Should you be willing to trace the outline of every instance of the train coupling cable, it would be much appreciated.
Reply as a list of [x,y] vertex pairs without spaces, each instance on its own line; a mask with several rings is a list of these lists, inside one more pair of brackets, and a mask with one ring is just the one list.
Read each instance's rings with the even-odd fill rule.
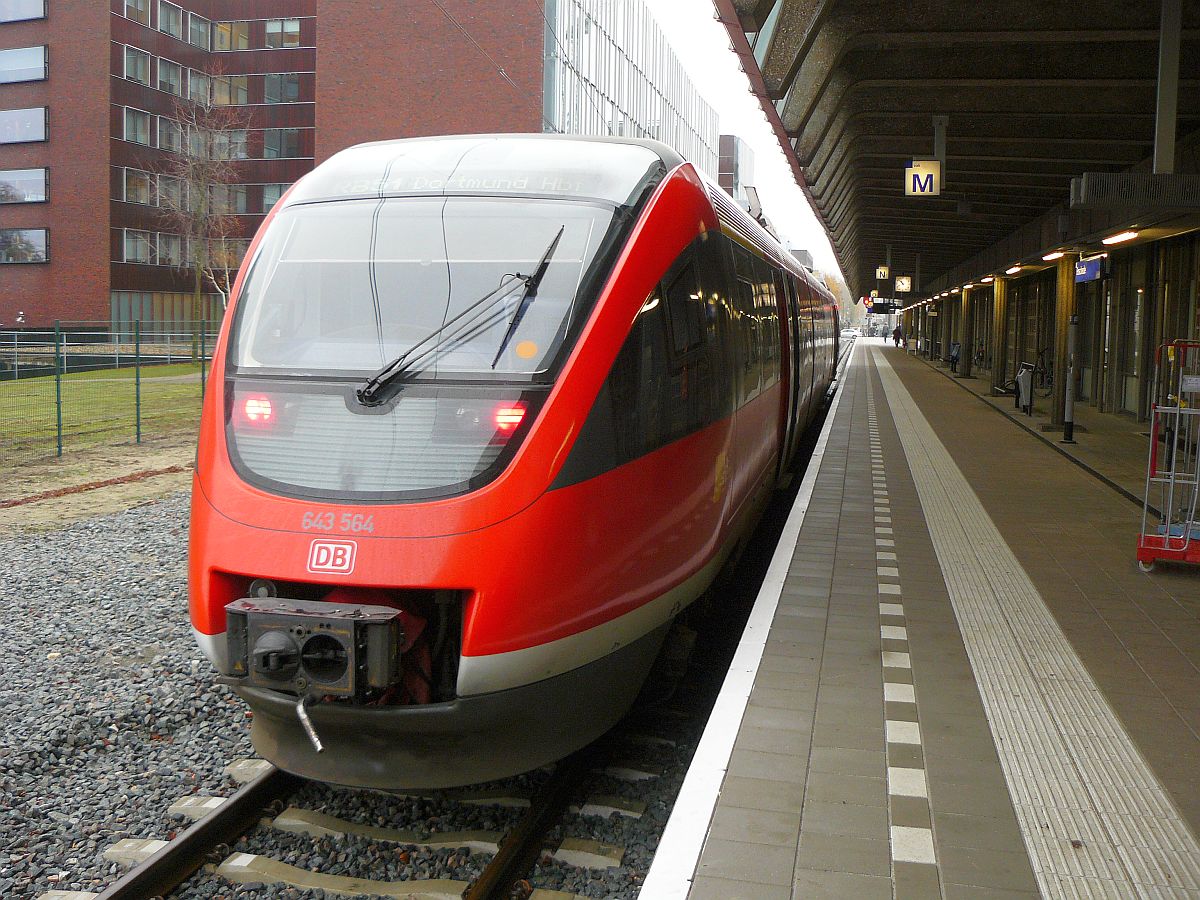
[[314,695],[306,694],[299,698],[295,708],[297,716],[317,754],[324,752],[324,746],[307,711],[307,705],[316,701]]

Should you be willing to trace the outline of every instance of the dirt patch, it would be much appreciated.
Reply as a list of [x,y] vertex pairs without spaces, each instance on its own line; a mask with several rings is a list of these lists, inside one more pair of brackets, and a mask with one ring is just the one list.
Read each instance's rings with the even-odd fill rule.
[[[0,468],[0,501],[14,504],[0,510],[0,539],[22,532],[50,530],[70,522],[96,515],[119,511],[184,490],[190,486],[196,438],[191,430],[141,443],[93,448],[71,452],[60,458]],[[33,499],[48,494],[55,494],[44,499]]]

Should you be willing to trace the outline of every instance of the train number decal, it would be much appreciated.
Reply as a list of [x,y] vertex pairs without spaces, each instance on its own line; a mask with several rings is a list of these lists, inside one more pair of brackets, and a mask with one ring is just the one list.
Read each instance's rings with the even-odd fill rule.
[[374,534],[374,514],[350,513],[342,513],[339,517],[332,512],[314,512],[310,511],[303,514],[301,522],[301,529],[308,531],[315,531],[331,532],[337,530],[343,533],[366,534]]

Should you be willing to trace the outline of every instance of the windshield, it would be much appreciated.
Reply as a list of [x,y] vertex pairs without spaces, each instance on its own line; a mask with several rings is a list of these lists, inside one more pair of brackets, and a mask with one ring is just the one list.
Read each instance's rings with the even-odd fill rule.
[[516,276],[529,277],[561,229],[561,237],[538,287],[536,303],[528,303],[509,340],[503,340],[522,297],[520,281],[497,292],[498,299],[466,336],[438,336],[436,349],[413,378],[493,376],[525,380],[550,368],[575,319],[583,314],[591,299],[577,296],[613,220],[613,209],[579,201],[441,197],[366,199],[293,206],[281,211],[272,223],[249,271],[235,322],[231,363],[240,372],[371,374],[397,358],[466,309]]

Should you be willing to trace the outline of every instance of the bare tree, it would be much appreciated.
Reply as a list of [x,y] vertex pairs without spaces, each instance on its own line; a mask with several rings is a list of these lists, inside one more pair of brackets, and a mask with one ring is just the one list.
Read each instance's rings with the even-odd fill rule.
[[175,151],[159,172],[158,201],[166,227],[181,240],[172,261],[183,270],[192,272],[192,295],[191,312],[194,356],[199,354],[199,326],[204,315],[203,300],[206,286],[220,295],[224,308],[240,261],[241,246],[235,188],[239,181],[239,160],[246,158],[246,117],[230,104],[231,81],[216,72],[192,81],[192,98],[175,102],[175,123],[164,126],[176,132],[167,140],[175,142]]

